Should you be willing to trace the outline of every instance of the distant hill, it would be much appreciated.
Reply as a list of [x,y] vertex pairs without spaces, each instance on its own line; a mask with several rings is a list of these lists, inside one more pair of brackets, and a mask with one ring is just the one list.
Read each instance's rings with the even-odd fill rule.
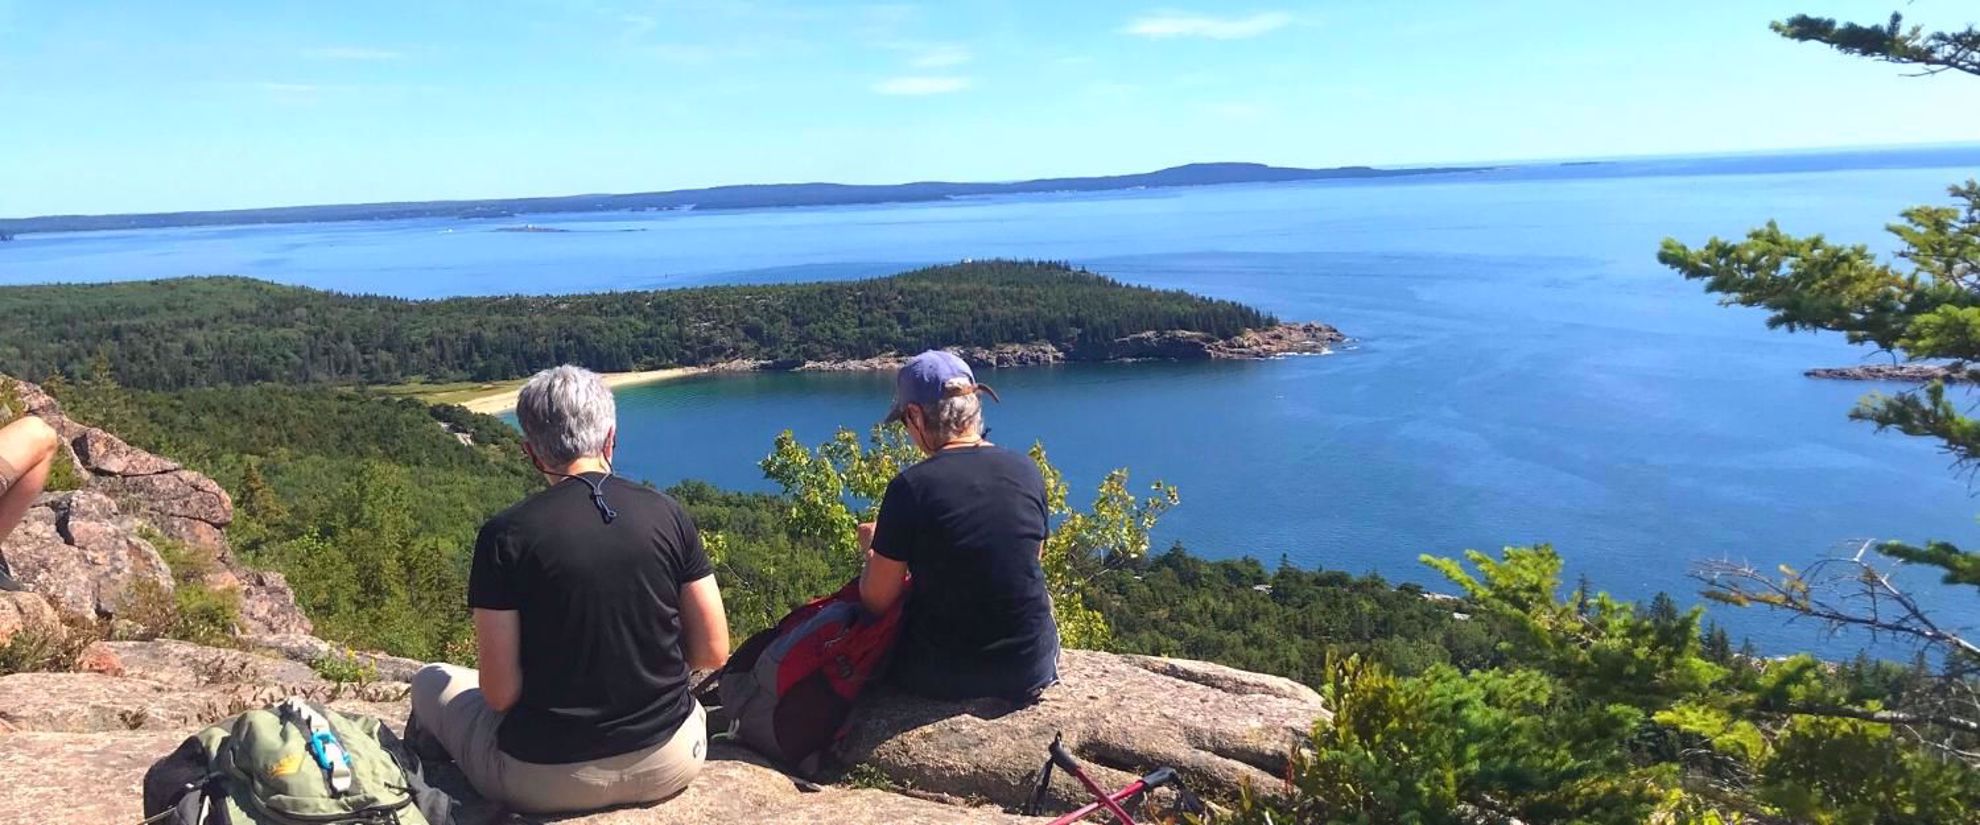
[[593,194],[551,197],[303,206],[232,210],[108,215],[62,215],[0,220],[0,234],[168,227],[457,217],[462,219],[503,218],[522,214],[818,206],[931,201],[958,197],[1068,191],[1095,191],[1283,181],[1396,177],[1483,171],[1486,167],[1383,169],[1361,166],[1314,169],[1278,167],[1252,163],[1198,163],[1146,173],[1113,176],[1057,178],[998,183],[921,182],[889,185],[854,185],[823,183],[745,185],[626,194]]

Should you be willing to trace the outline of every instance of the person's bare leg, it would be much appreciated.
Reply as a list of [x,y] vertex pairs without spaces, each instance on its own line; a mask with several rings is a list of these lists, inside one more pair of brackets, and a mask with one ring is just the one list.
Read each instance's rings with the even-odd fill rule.
[[[42,419],[27,415],[0,428],[0,543],[4,543],[7,537],[18,524],[46,484],[60,440],[59,434]],[[0,559],[0,590],[19,590],[24,589],[10,574]]]

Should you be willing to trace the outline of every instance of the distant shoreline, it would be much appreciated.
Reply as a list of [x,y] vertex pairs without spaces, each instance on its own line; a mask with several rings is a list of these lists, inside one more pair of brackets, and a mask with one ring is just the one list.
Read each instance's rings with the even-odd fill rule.
[[[455,384],[426,385],[410,384],[377,389],[387,394],[417,399],[432,404],[449,404],[461,406],[473,412],[491,415],[499,415],[513,411],[526,378],[489,382],[476,382],[471,385]],[[614,389],[651,384],[708,373],[711,369],[703,367],[671,367],[661,369],[606,373],[602,374],[607,386]]]
[[[0,231],[18,234],[191,227],[447,218],[469,222],[548,214],[672,212],[770,208],[873,205],[929,202],[994,195],[1111,191],[1317,180],[1358,180],[1484,172],[1496,166],[1374,168],[1365,166],[1318,168],[1278,167],[1255,163],[1193,163],[1145,173],[1054,178],[1004,182],[923,182],[892,184],[797,183],[729,186],[617,194],[313,205],[240,209],[87,215],[48,215],[0,219]],[[496,231],[545,231],[507,228]]]
[[[1349,340],[1332,326],[1318,323],[1283,323],[1273,327],[1249,331],[1228,339],[1217,339],[1199,332],[1179,331],[1140,334],[1115,341],[1123,349],[1111,358],[1077,359],[1050,343],[1006,344],[990,347],[964,347],[953,350],[979,369],[1006,369],[1076,363],[1225,360],[1266,360],[1299,355],[1327,355]],[[705,366],[677,367],[640,371],[602,373],[608,387],[617,388],[650,384],[699,375],[762,372],[884,372],[898,369],[908,358],[896,352],[867,358],[817,361],[734,360]],[[514,410],[524,378],[501,381],[429,385],[412,384],[375,388],[387,394],[415,398],[431,404],[455,404],[477,413],[497,415]]]
[[[733,185],[631,193],[329,204],[108,214],[49,214],[0,217],[0,232],[14,235],[209,226],[242,226],[450,218],[470,225],[490,219],[513,219],[529,215],[568,215],[590,213],[656,213],[770,208],[910,204],[1003,195],[1156,189],[1248,183],[1452,176],[1511,170],[1581,170],[1569,173],[1608,176],[1607,170],[1645,164],[1684,162],[1686,175],[1753,174],[1895,168],[1970,168],[1980,142],[1943,143],[1764,150],[1752,152],[1623,156],[1594,159],[1535,159],[1491,161],[1457,166],[1342,166],[1323,168],[1280,167],[1257,163],[1192,163],[1151,172],[997,182],[929,181],[887,184],[790,183]],[[1883,160],[1900,154],[1913,161],[1891,165]]]

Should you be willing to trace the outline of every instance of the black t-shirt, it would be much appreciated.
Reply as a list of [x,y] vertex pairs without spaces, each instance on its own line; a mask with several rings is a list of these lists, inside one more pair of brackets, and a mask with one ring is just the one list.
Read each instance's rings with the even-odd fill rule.
[[500,749],[519,761],[561,765],[627,753],[667,741],[691,713],[687,667],[681,645],[679,596],[682,586],[713,573],[692,520],[675,501],[657,491],[610,476],[601,486],[617,518],[606,524],[586,482],[569,478],[520,502],[486,522],[477,541],[469,581],[469,605],[474,608],[520,611],[521,696],[502,721],[497,737]]
[[903,471],[890,484],[883,498],[873,543],[875,553],[907,564],[912,578],[901,637],[894,654],[893,679],[912,690],[958,698],[969,696],[1021,696],[1042,686],[1054,673],[1058,633],[1038,554],[1049,527],[1044,482],[1036,464],[1025,455],[995,446],[943,451]]

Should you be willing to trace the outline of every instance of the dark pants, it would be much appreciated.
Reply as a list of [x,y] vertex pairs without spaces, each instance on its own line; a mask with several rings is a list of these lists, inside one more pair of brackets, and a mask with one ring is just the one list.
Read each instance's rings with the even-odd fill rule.
[[956,657],[906,655],[896,660],[890,669],[887,681],[902,691],[927,698],[956,701],[981,698],[998,698],[1021,703],[1035,699],[1040,692],[1058,681],[1057,661],[1061,650],[1055,634],[1043,646],[1039,654],[1026,661],[996,661],[968,660]]

